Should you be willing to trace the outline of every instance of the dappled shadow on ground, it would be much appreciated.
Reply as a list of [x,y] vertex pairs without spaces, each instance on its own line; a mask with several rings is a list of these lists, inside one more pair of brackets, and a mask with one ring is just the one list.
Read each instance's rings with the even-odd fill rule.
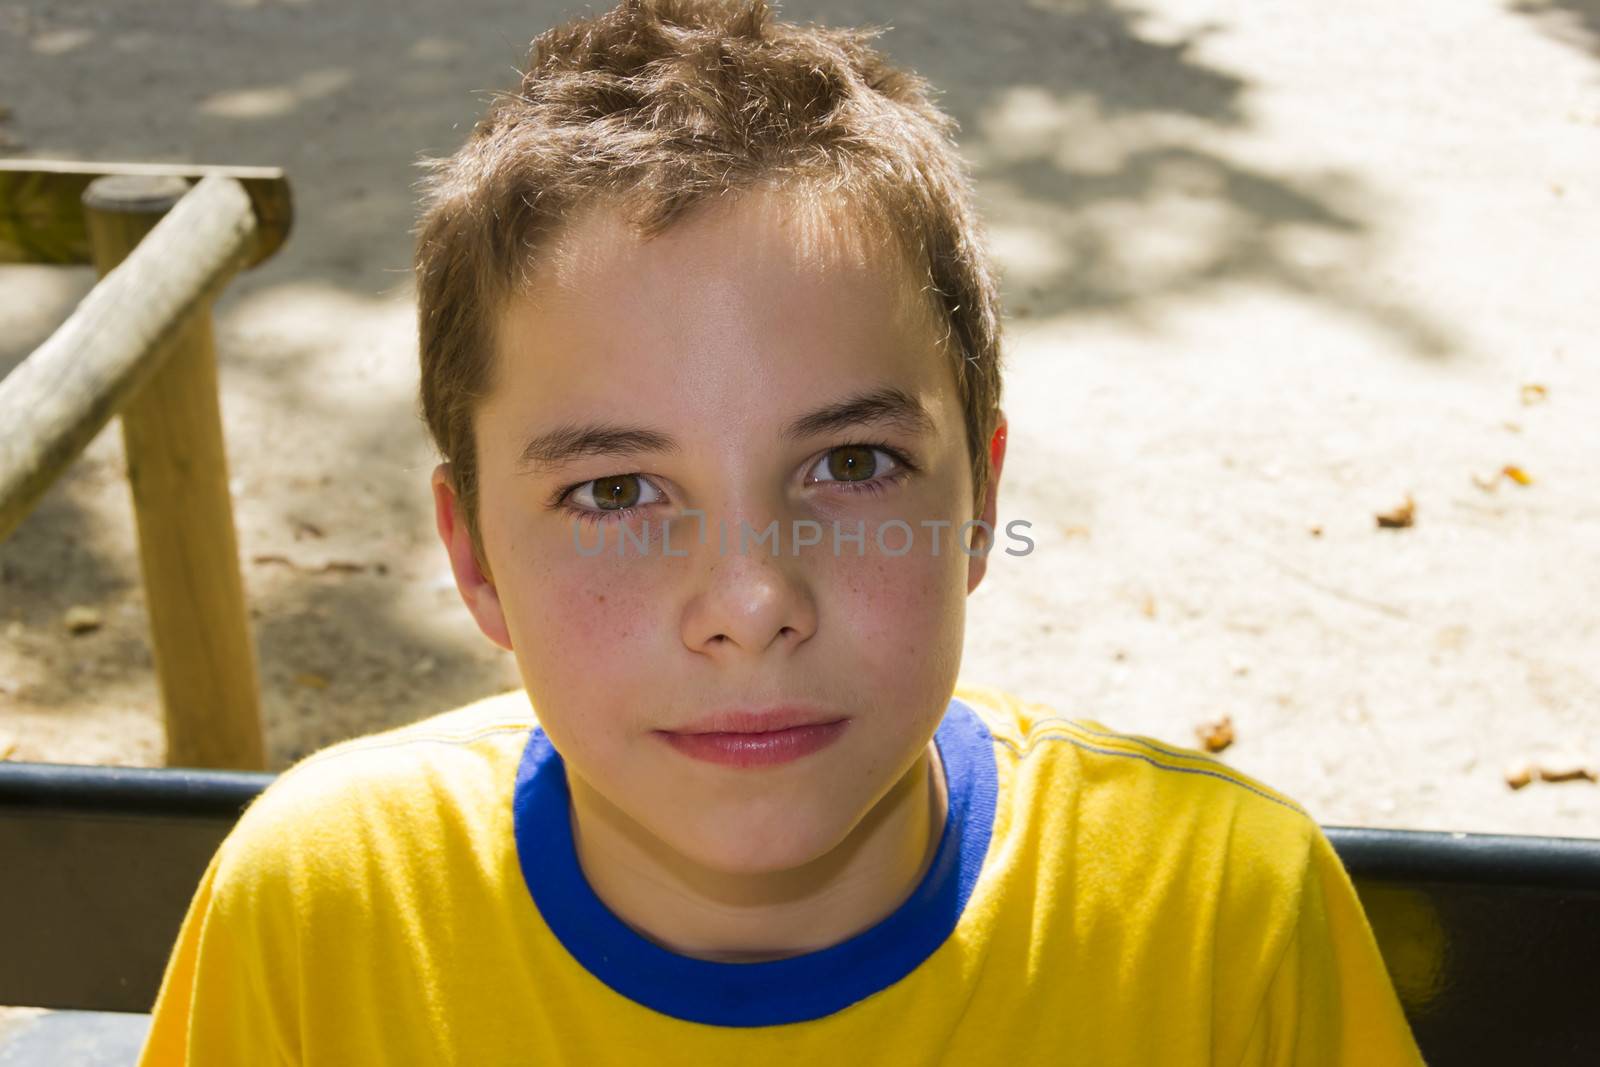
[[[976,9],[960,0],[900,5],[860,1],[784,3],[784,17],[835,24],[888,24],[882,47],[932,80],[961,128],[992,223],[1002,231],[1030,230],[1036,252],[1007,293],[1035,313],[1095,309],[1130,313],[1239,280],[1280,287],[1394,330],[1408,350],[1435,355],[1449,348],[1441,326],[1401,303],[1350,285],[1323,284],[1291,246],[1302,239],[1317,244],[1316,264],[1355,267],[1370,249],[1369,192],[1351,175],[1275,172],[1227,149],[1227,134],[1251,126],[1249,79],[1204,57],[1204,43],[1226,25],[1172,25],[1137,5],[1104,0],[1049,0]],[[72,0],[35,0],[19,10],[34,51],[23,60],[37,90],[9,104],[30,154],[111,160],[166,160],[283,166],[295,186],[297,219],[289,245],[275,260],[235,282],[222,306],[283,281],[325,283],[365,294],[402,296],[408,276],[417,157],[449,153],[464,137],[489,94],[509,84],[533,34],[579,8],[547,2],[485,4],[466,20],[418,0],[373,10],[245,3],[182,3],[112,11]],[[1552,0],[1593,26],[1594,5],[1586,0]]]
[[[71,713],[84,694],[113,686],[152,667],[143,627],[123,625],[131,612],[118,607],[137,597],[136,580],[128,577],[134,570],[131,507],[120,523],[110,513],[118,502],[120,473],[103,463],[83,461],[56,484],[0,548],[0,710],[15,702],[45,703]],[[79,606],[93,607],[102,616],[98,632],[70,635],[65,624],[68,609]],[[31,660],[39,669],[27,673],[16,668],[16,660]]]
[[[344,737],[419,718],[515,684],[494,650],[438,640],[438,626],[419,626],[419,602],[437,616],[454,613],[453,592],[431,587],[437,577],[426,570],[427,552],[389,544],[364,551],[296,544],[288,534],[269,529],[241,537],[241,565],[249,602],[269,748],[275,768]],[[125,494],[80,463],[0,548],[0,750],[0,758],[39,759],[61,750],[94,750],[97,761],[140,764],[160,759],[146,734],[117,743],[93,727],[95,715],[144,705],[159,721],[158,696],[131,512],[119,519],[96,505]],[[64,623],[69,610],[87,606],[98,615],[93,629],[72,634]],[[325,521],[330,539],[351,540],[335,519]],[[245,514],[256,510],[252,501],[240,501]],[[36,740],[27,734],[49,720]]]
[[[263,351],[299,373],[287,379],[249,364],[232,369],[237,415],[227,427],[241,568],[250,610],[269,753],[274,769],[339,739],[424,717],[516,685],[511,659],[477,635],[446,578],[445,556],[431,538],[426,459],[415,456],[415,428],[397,403],[349,404],[349,389],[320,392],[307,379],[318,372],[315,342],[271,340]],[[159,762],[159,709],[132,511],[114,422],[7,540],[0,544],[0,759],[9,743],[17,759],[52,758],[51,751],[91,751],[101,763]],[[93,724],[107,712],[122,717],[134,706],[147,709],[150,727],[126,744],[111,743]],[[91,607],[101,622],[90,632],[70,634],[63,620],[72,607]],[[347,312],[370,321],[387,316],[357,302]],[[261,459],[268,445],[290,457]]]
[[[1006,6],[975,17],[961,3],[946,0],[886,13],[867,5],[807,5],[832,22],[886,20],[895,26],[882,43],[942,89],[942,101],[962,125],[961,147],[973,160],[985,215],[1005,268],[1011,311],[1035,315],[1105,311],[1138,320],[1236,284],[1252,284],[1336,311],[1391,335],[1402,350],[1423,357],[1446,357],[1454,347],[1444,324],[1359,277],[1376,244],[1373,194],[1356,175],[1327,171],[1281,172],[1229,149],[1229,135],[1251,127],[1250,80],[1205,58],[1203,44],[1224,25],[1174,26],[1135,5],[1102,0],[1048,0],[1025,7]],[[993,57],[981,66],[957,62],[964,34]]]
[[93,287],[96,278],[91,267],[26,266],[0,266],[0,380],[50,337],[62,320]]
[[1512,0],[1509,6],[1512,11],[1532,18],[1543,31],[1553,38],[1580,50],[1600,60],[1600,0]]

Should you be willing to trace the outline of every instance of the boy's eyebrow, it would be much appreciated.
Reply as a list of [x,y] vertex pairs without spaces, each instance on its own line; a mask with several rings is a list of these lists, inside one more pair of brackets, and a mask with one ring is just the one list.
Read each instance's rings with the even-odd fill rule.
[[781,435],[788,440],[846,430],[862,423],[877,422],[888,423],[910,436],[931,435],[936,427],[933,419],[919,399],[897,387],[888,386],[858,394],[836,403],[828,405],[795,420]]
[[[672,436],[649,429],[598,424],[585,426],[564,426],[529,439],[519,454],[515,471],[524,474],[559,466],[586,456],[625,457],[650,453],[676,453],[682,448]],[[937,427],[924,405],[914,396],[893,386],[870,390],[830,404],[795,419],[781,432],[784,439],[795,439],[845,430],[863,423],[885,422],[912,436],[931,434]]]

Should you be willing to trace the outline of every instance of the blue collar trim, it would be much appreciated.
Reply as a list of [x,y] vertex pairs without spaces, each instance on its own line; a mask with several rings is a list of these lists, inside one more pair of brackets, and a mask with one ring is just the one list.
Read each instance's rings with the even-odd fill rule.
[[594,894],[579,865],[569,817],[570,797],[564,764],[541,727],[533,729],[520,762],[513,801],[514,827],[521,871],[532,898],[552,933],[582,966],[616,992],[662,1014],[692,1022],[729,1027],[758,1027],[803,1022],[833,1014],[900,981],[934,953],[954,930],[971,895],[988,852],[996,806],[997,778],[992,736],[983,720],[963,701],[953,698],[934,736],[948,783],[948,817],[935,855],[921,883],[904,903],[872,928],[829,948],[785,959],[753,963],[728,963],[694,959],[661,947],[628,927]]

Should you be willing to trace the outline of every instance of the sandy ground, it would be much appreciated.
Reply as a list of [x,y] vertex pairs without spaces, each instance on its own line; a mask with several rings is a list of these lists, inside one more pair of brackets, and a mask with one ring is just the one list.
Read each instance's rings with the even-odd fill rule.
[[[1223,758],[1302,800],[1323,823],[1600,837],[1600,786],[1584,782],[1507,788],[1502,769],[1515,758],[1600,762],[1600,375],[1594,338],[1600,285],[1600,6],[1593,0],[1517,4],[1480,0],[1312,5],[1287,1],[936,3],[787,3],[789,18],[892,24],[883,46],[937,83],[961,124],[1006,280],[1011,441],[1001,518],[1031,521],[1038,548],[1026,558],[997,558],[971,605],[965,674],[1124,730],[1193,746],[1195,724],[1230,714],[1238,737]],[[295,183],[297,228],[282,255],[232,285],[216,309],[231,471],[274,768],[336,739],[418,718],[518,683],[513,663],[478,634],[456,594],[434,535],[426,478],[434,460],[413,410],[416,369],[409,259],[416,157],[456,147],[490,91],[508,85],[532,35],[572,7],[543,3],[169,2],[139,5],[33,0],[0,3],[0,126],[15,157],[282,165]],[[162,742],[118,431],[111,426],[0,551],[0,753],[25,760],[160,764]],[[0,375],[45,339],[92,283],[87,270],[0,267]],[[102,612],[100,630],[72,637],[61,618],[75,604]],[[1415,526],[1383,531],[1373,518],[1413,497]],[[1474,482],[1515,464],[1533,484]],[[331,560],[365,569],[318,573]]]

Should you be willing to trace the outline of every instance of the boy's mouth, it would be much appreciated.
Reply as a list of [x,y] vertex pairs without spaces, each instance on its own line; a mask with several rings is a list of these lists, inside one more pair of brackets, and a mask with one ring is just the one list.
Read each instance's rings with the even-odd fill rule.
[[695,759],[735,767],[769,766],[793,761],[827,747],[840,737],[849,723],[849,718],[804,708],[779,708],[757,711],[738,710],[717,713],[677,730],[655,732],[680,753]]

